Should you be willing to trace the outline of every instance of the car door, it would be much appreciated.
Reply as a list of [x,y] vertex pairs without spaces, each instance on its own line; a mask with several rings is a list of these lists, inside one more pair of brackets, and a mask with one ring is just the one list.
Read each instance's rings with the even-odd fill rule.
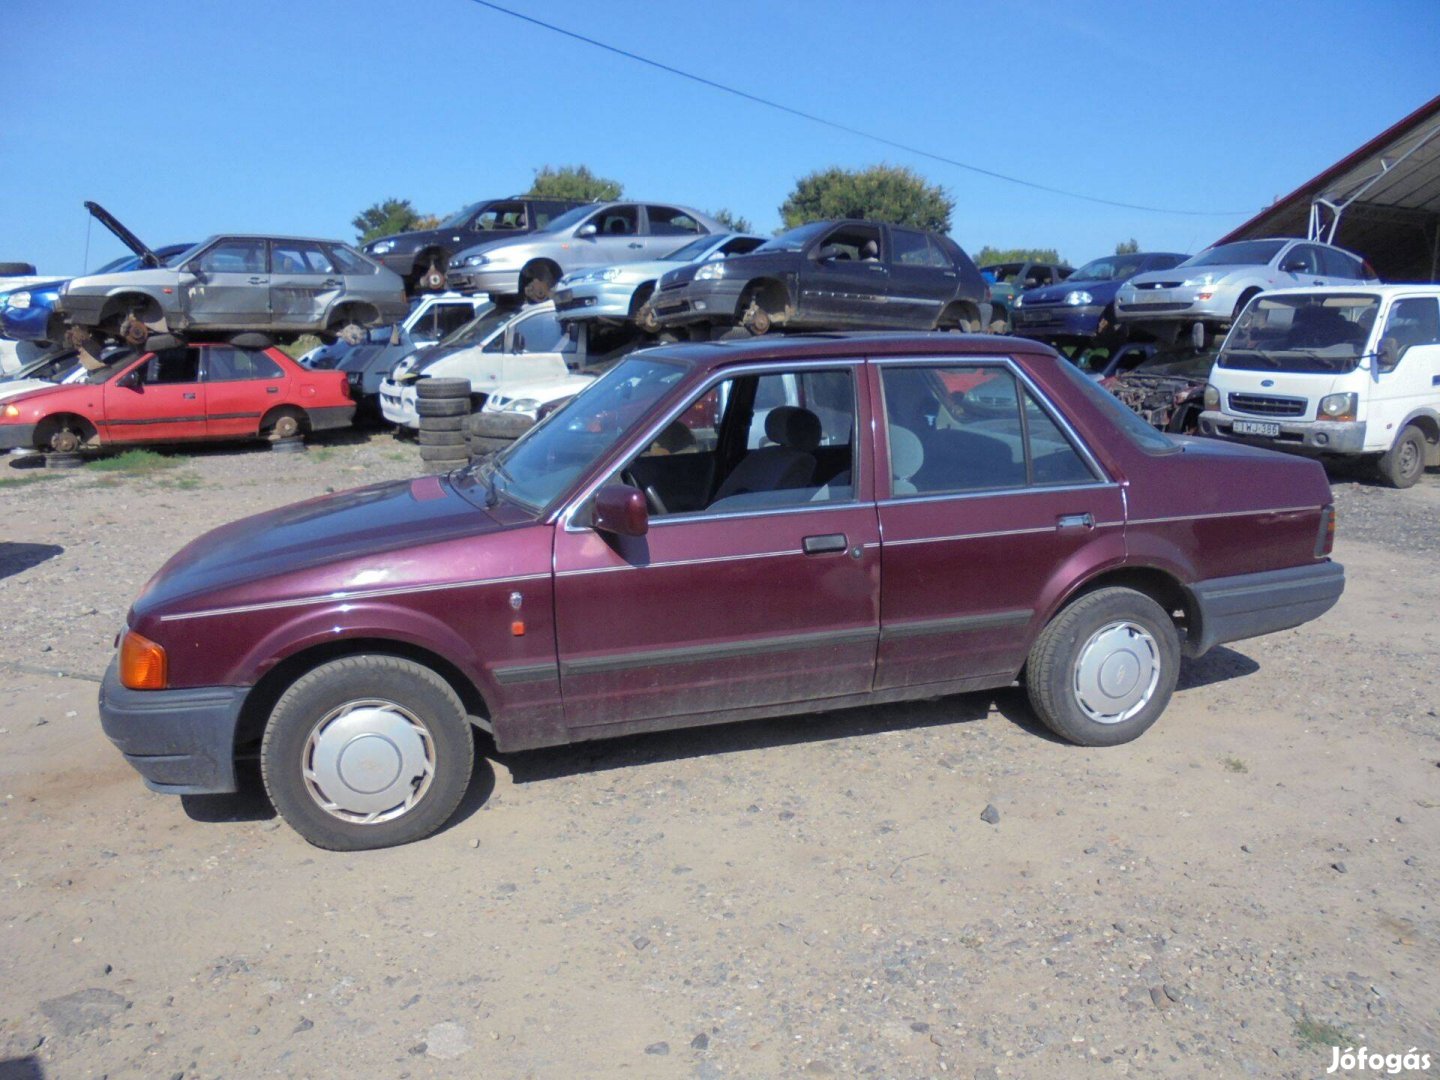
[[185,288],[184,310],[193,327],[203,328],[211,326],[226,328],[269,325],[270,321],[270,276],[268,270],[266,242],[263,238],[222,238],[188,262],[185,268],[193,280]]
[[269,278],[271,323],[278,328],[302,329],[323,326],[326,312],[344,290],[344,274],[318,242],[277,238],[269,243]]
[[201,372],[205,392],[206,434],[212,438],[236,438],[257,434],[263,414],[288,399],[288,377],[280,365],[260,350],[245,350],[218,344],[201,347]]
[[[637,454],[609,480],[641,483],[655,499],[646,536],[621,538],[588,528],[583,499],[555,533],[557,639],[567,722],[577,734],[681,726],[730,709],[774,707],[869,691],[872,680],[878,620],[877,520],[858,441],[855,406],[865,394],[857,363],[816,363],[783,370],[757,368],[699,387],[637,442]],[[787,376],[828,388],[814,397],[831,405],[828,433],[820,414],[796,404],[786,426],[768,417],[765,426],[783,442],[753,450],[749,445],[760,381]],[[746,490],[733,494],[732,474],[752,481]],[[850,412],[849,424],[836,421],[837,398]],[[712,429],[720,400],[726,403],[717,428]],[[811,468],[799,486],[787,484]]]
[[697,237],[706,234],[707,230],[688,212],[674,207],[647,203],[645,210],[645,234],[642,238],[646,259],[659,259],[678,249]]
[[1281,283],[1279,287],[1295,287],[1327,284],[1327,280],[1324,274],[1320,250],[1313,244],[1300,243],[1291,246],[1281,257],[1278,267],[1280,271]]
[[934,327],[944,307],[955,295],[958,285],[957,271],[953,263],[924,231],[890,226],[888,303],[889,325],[913,329],[930,329]]
[[115,442],[161,442],[204,438],[206,431],[206,392],[200,377],[200,349],[196,346],[181,347],[148,354],[128,370],[105,383],[104,398],[106,437]]
[[548,303],[520,316],[508,325],[500,347],[497,370],[493,372],[500,387],[542,378],[560,377],[568,373],[568,360],[573,354],[575,343]]
[[878,365],[872,391],[884,400],[885,463],[878,476],[883,580],[876,689],[1013,676],[1022,664],[1037,621],[1056,600],[1056,571],[1089,545],[1103,544],[1117,563],[1124,555],[1123,496],[1054,411],[1007,360],[894,362]]
[[888,272],[884,259],[882,231],[880,225],[867,223],[847,223],[829,231],[810,248],[800,271],[800,309],[798,321],[806,324],[840,328],[882,327],[887,326]]
[[1384,430],[1385,437],[1393,441],[1400,432],[1405,421],[1420,409],[1434,409],[1440,389],[1440,304],[1434,296],[1398,298],[1391,304],[1379,341],[1392,342],[1400,361],[1392,371],[1380,370],[1372,385],[1369,424]]
[[[600,209],[576,229],[575,238],[568,251],[559,253],[562,269],[568,272],[575,269],[593,266],[603,266],[635,261],[646,257],[645,242],[641,235],[640,207],[635,204],[618,204]],[[582,236],[581,232],[591,225],[596,229],[593,235]]]

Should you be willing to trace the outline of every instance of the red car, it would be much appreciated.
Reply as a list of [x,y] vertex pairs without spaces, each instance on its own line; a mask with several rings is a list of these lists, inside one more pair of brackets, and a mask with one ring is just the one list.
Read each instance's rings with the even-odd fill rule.
[[[664,346],[629,355],[504,451],[469,469],[316,498],[221,527],[172,556],[136,600],[99,697],[104,729],[154,790],[181,794],[236,791],[236,760],[256,756],[278,812],[310,842],[332,849],[374,848],[417,839],[440,827],[460,803],[474,768],[473,725],[503,752],[655,730],[818,711],[1023,684],[1040,719],[1069,741],[1103,747],[1139,737],[1165,710],[1183,661],[1220,644],[1296,626],[1329,610],[1343,591],[1344,571],[1329,559],[1335,517],[1325,473],[1316,461],[1156,431],[1048,347],[1017,338],[917,333]],[[715,420],[705,438],[680,436],[697,406]]]
[[350,425],[355,409],[345,373],[303,369],[279,349],[247,349],[228,344],[190,344],[142,354],[131,350],[107,358],[106,366],[91,373],[86,381],[40,389],[12,399],[0,406],[0,450],[27,448],[59,452],[133,444],[264,438],[277,439]]

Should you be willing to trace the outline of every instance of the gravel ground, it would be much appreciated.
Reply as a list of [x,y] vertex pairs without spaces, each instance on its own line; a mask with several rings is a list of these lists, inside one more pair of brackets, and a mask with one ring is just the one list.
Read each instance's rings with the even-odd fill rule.
[[331,490],[421,471],[415,446],[356,434],[299,457],[258,450],[205,452],[152,472],[2,470],[0,558],[0,1077],[500,1076],[533,1077],[1324,1076],[1335,1045],[1440,1056],[1440,727],[1436,690],[1440,474],[1403,493],[1337,475],[1338,550],[1351,582],[1339,607],[1311,626],[1222,649],[1189,666],[1167,716],[1139,742],[1110,750],[1077,749],[1048,738],[1015,691],[505,755],[481,770],[456,823],[423,844],[357,855],[318,852],[279,825],[260,795],[182,800],[149,794],[97,728],[95,688],[131,597],[177,546],[229,518]]

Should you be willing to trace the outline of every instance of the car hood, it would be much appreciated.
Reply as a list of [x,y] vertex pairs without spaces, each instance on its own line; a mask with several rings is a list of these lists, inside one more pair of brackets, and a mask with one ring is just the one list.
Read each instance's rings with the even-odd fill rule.
[[129,271],[121,271],[100,275],[83,276],[74,278],[65,283],[63,291],[65,294],[82,292],[86,290],[104,290],[119,285],[138,287],[150,286],[157,287],[174,287],[179,277],[177,270],[162,268],[146,268]]
[[1070,280],[1060,283],[1041,287],[1022,293],[1026,304],[1050,304],[1063,303],[1069,293],[1077,291],[1089,292],[1093,298],[1093,303],[1099,304],[1111,301],[1125,281],[1119,280],[1085,282]]
[[[380,238],[366,245],[367,249],[376,243],[386,240],[392,241],[394,245],[387,254],[416,252],[425,247],[437,244],[453,251],[463,248],[467,250],[476,245],[483,246],[487,244],[516,238],[528,234],[529,230],[494,230],[492,234],[480,233],[464,229],[430,229],[392,235]],[[374,258],[383,258],[373,255],[366,249],[366,254]]]
[[[441,477],[429,476],[411,480],[390,482],[324,496],[235,521],[203,535],[177,552],[149,581],[132,608],[132,623],[148,615],[357,593],[434,583],[437,571],[426,549],[447,541],[494,532],[503,527],[497,518],[463,497]],[[407,548],[406,556],[378,560],[374,557]]]
[[1205,274],[1210,274],[1216,279],[1234,273],[1259,274],[1267,268],[1263,265],[1241,264],[1220,264],[1216,265],[1177,267],[1167,270],[1146,272],[1133,277],[1125,284],[1132,285],[1183,281]]
[[69,278],[37,280],[22,286],[8,287],[0,291],[0,300],[13,293],[22,292],[37,293],[51,291],[57,291]]
[[670,282],[682,281],[687,283],[693,279],[699,268],[717,262],[724,267],[724,278],[746,279],[760,274],[784,272],[794,272],[805,259],[803,253],[791,251],[776,251],[772,252],[756,252],[734,256],[721,260],[707,260],[675,265],[663,273]]
[[58,384],[45,380],[29,378],[11,381],[0,382],[0,400],[6,400],[40,391],[58,389]]

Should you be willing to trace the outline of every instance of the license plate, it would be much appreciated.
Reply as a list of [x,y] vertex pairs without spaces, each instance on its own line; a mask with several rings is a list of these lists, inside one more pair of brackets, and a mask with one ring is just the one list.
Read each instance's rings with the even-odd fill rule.
[[1280,424],[1273,422],[1250,421],[1244,420],[1234,420],[1233,425],[1234,433],[1272,437],[1278,437],[1280,433]]
[[1139,293],[1137,298],[1138,302],[1145,303],[1158,303],[1169,302],[1171,299],[1171,294],[1169,290],[1161,289],[1146,290]]

